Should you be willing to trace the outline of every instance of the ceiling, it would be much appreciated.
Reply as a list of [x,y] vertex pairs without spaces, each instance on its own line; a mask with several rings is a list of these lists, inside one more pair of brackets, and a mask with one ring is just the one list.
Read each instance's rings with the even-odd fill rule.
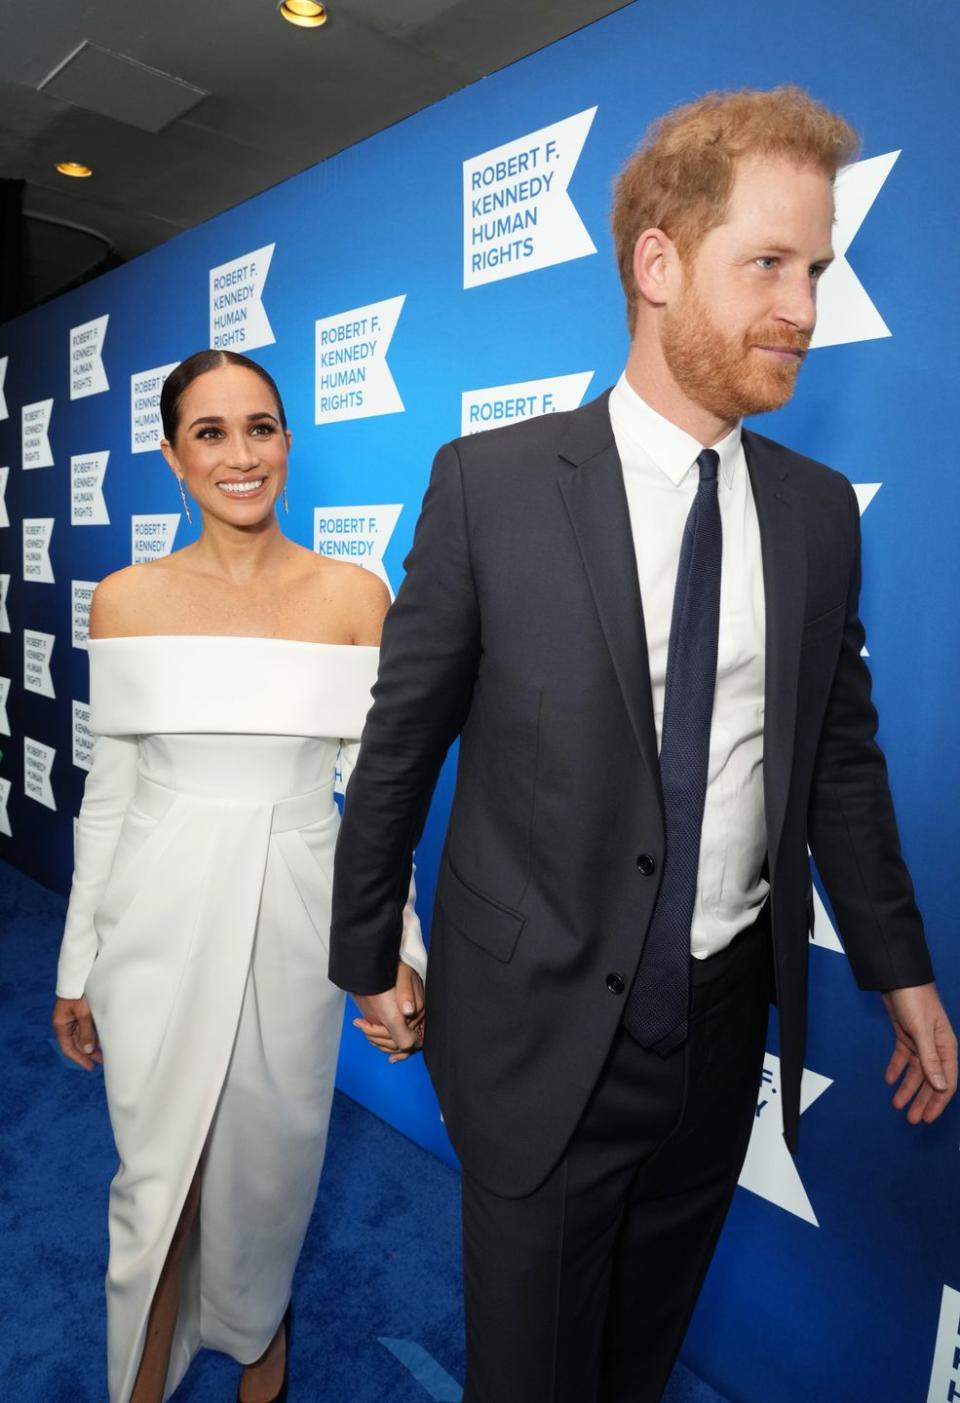
[[[626,0],[328,0],[329,22],[316,31],[296,28],[281,20],[273,0],[0,0],[0,178],[22,179],[27,257],[26,306],[146,250],[623,5]],[[89,180],[69,179],[54,169],[63,160],[81,161],[95,171]]]

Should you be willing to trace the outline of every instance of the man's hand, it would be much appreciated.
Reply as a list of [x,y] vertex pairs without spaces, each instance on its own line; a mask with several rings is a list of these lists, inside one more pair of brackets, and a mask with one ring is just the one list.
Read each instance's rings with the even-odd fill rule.
[[69,1059],[87,1070],[92,1070],[95,1063],[101,1063],[103,1059],[99,1047],[99,1041],[89,1005],[85,998],[67,999],[57,997],[53,1011],[52,1022],[61,1052]]
[[396,1063],[421,1050],[423,1037],[424,1007],[424,991],[419,975],[404,963],[399,963],[395,988],[376,995],[352,995],[363,1016],[352,1023],[363,1033],[371,1044],[389,1055],[389,1063]]
[[909,1105],[907,1119],[910,1124],[931,1123],[939,1117],[957,1090],[958,1070],[957,1041],[933,983],[893,990],[882,995],[894,1029],[895,1048],[885,1073],[886,1082],[892,1086],[907,1071],[891,1103],[899,1111]]

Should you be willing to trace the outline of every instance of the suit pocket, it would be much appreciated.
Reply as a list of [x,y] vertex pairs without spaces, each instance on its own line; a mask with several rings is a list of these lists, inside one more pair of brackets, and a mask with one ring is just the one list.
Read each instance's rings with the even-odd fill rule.
[[446,858],[438,887],[437,902],[447,922],[466,938],[499,961],[506,963],[511,960],[520,934],[525,923],[525,917],[514,911],[491,900],[477,892],[460,878]]
[[842,602],[829,610],[819,615],[804,625],[801,637],[801,647],[806,647],[813,643],[838,632],[842,629],[845,617],[846,603]]

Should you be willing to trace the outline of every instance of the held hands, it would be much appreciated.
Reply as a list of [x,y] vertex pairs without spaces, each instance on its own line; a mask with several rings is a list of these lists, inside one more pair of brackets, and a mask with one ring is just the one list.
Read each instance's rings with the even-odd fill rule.
[[103,1061],[96,1030],[89,1005],[85,998],[69,999],[57,997],[52,1016],[52,1022],[61,1052],[70,1060],[87,1070],[92,1070],[94,1065]]
[[895,1032],[895,1048],[885,1072],[885,1081],[892,1086],[906,1072],[892,1100],[892,1106],[899,1111],[909,1105],[906,1118],[910,1124],[932,1123],[940,1116],[957,1089],[958,1071],[957,1041],[933,983],[893,990],[882,995]]
[[353,1025],[363,1032],[370,1044],[388,1055],[390,1064],[403,1061],[422,1049],[425,1010],[423,984],[418,974],[404,963],[399,962],[396,986],[376,995],[352,995],[363,1017],[353,1020]]

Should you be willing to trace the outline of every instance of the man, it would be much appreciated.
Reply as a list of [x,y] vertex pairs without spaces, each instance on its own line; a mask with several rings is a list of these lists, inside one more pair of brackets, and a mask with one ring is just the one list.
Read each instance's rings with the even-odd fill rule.
[[417,1019],[407,988],[393,986],[409,865],[444,753],[461,736],[457,785],[439,880],[428,978],[425,1052],[462,1170],[469,1403],[645,1403],[661,1396],[730,1202],[752,1126],[771,993],[778,999],[785,1138],[796,1147],[804,1047],[811,894],[806,844],[817,858],[859,985],[882,991],[896,1034],[887,1076],[911,1122],[935,1120],[956,1088],[956,1042],[938,998],[888,793],[858,615],[859,513],[852,487],[839,475],[739,426],[742,417],[786,404],[814,328],[817,281],[832,259],[833,177],[856,151],[852,129],[798,89],[711,95],[658,121],[620,177],[612,220],[633,338],[625,373],[614,389],[583,408],[458,441],[439,450],[402,588],[384,630],[380,673],[339,840],[330,975],[356,997],[364,1023],[396,1057],[416,1045]]

